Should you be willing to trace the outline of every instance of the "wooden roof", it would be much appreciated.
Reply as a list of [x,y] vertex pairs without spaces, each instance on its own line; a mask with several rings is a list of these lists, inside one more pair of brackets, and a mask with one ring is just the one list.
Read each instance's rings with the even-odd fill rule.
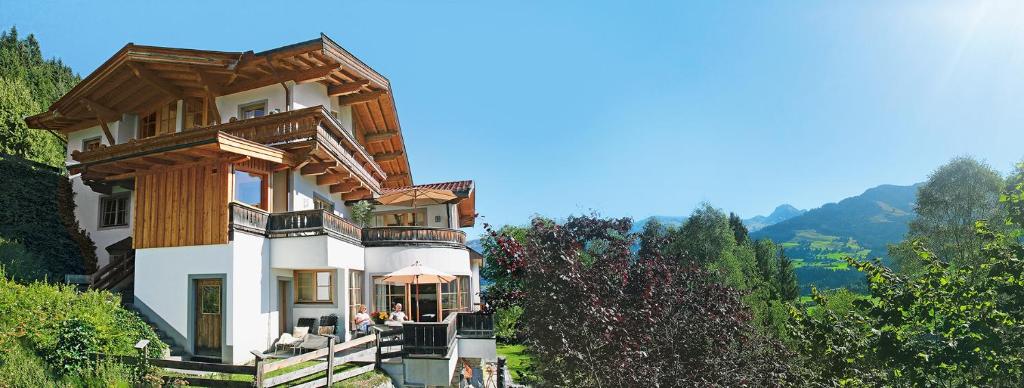
[[257,53],[251,52],[226,52],[137,45],[129,43],[57,101],[45,112],[26,118],[29,127],[59,131],[66,133],[95,126],[102,122],[118,121],[123,113],[144,113],[169,102],[189,97],[216,97],[290,81],[298,83],[317,82],[324,84],[332,98],[337,98],[339,104],[352,106],[356,138],[374,158],[388,176],[383,187],[400,187],[412,184],[411,172],[389,81],[325,35],[319,38]]

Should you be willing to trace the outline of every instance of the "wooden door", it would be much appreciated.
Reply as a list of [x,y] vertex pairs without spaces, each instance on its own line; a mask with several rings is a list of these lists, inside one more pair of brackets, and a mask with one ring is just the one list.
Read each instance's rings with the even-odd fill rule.
[[288,326],[290,319],[288,312],[288,302],[289,304],[288,292],[291,288],[287,281],[279,280],[278,283],[278,291],[279,299],[278,297],[279,320],[279,335],[288,331]]
[[221,336],[223,303],[222,298],[222,279],[197,279],[195,283],[195,294],[196,298],[195,305],[195,354],[204,356],[221,357],[222,336]]

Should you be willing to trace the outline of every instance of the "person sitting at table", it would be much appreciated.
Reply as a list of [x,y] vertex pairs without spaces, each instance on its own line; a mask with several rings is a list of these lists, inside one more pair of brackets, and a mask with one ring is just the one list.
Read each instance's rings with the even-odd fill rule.
[[354,325],[356,328],[357,333],[361,333],[364,334],[369,332],[369,327],[372,321],[371,318],[367,312],[368,310],[366,305],[360,305],[357,312],[354,317]]
[[389,320],[399,322],[408,321],[412,322],[407,317],[403,310],[403,307],[401,303],[396,303],[393,310],[389,316]]

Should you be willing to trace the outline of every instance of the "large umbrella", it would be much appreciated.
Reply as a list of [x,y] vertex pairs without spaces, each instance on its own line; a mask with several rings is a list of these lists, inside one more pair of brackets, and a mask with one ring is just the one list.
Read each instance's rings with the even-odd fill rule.
[[[392,283],[416,284],[416,299],[419,300],[419,284],[431,284],[448,283],[458,278],[457,277],[436,269],[421,265],[418,261],[411,265],[400,269],[384,276],[382,281]],[[417,315],[417,321],[420,321],[421,309],[416,305]]]
[[410,188],[383,195],[377,199],[377,202],[384,205],[406,206],[415,207],[417,204],[422,205],[429,205],[446,203],[458,197],[450,190],[419,188]]

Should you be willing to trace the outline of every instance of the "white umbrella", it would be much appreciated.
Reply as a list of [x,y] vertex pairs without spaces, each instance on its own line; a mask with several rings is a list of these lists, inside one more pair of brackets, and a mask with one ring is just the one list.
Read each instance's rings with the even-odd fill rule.
[[[431,284],[448,283],[458,278],[455,276],[433,268],[421,265],[418,261],[411,265],[400,269],[384,276],[382,281],[393,283],[416,284],[416,294],[417,302],[419,299],[419,284]],[[417,315],[417,321],[420,321],[421,309],[416,305]]]

